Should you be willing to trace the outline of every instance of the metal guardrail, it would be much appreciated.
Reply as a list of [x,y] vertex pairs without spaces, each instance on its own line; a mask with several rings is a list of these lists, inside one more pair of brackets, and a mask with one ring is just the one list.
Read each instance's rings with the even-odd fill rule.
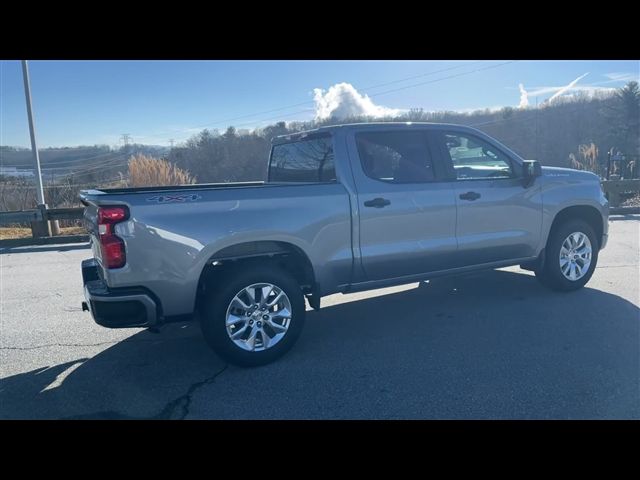
[[25,223],[42,220],[42,215],[40,210],[28,210],[24,211],[18,211],[0,212],[0,225],[4,225],[18,223]]
[[640,155],[630,154],[624,154],[621,152],[614,152],[612,148],[607,155],[607,161],[605,177],[607,181],[611,179],[612,173],[612,166],[617,172],[621,172],[628,178],[635,179],[639,178],[639,172],[638,163],[640,160]]
[[640,193],[640,179],[617,179],[615,180],[605,180],[601,182],[604,191],[609,201],[611,207],[618,207],[622,201],[622,195],[629,192],[633,192]]
[[46,210],[46,215],[48,220],[77,220],[83,218],[84,207],[79,207],[77,208],[62,208],[50,209]]
[[78,208],[66,208],[48,209],[43,212],[46,219],[43,216],[42,210],[38,209],[19,211],[0,212],[0,225],[5,225],[19,223],[25,223],[36,222],[46,220],[78,220],[83,218],[84,207],[80,207]]

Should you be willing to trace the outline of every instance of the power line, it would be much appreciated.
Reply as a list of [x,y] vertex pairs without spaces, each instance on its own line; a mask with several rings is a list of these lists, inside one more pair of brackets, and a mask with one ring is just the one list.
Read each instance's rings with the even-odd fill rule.
[[430,81],[422,82],[381,92],[370,96],[372,97],[376,97],[390,93],[394,93],[395,92],[428,84],[435,83],[439,81],[456,78],[462,76],[486,70],[491,69],[510,64],[517,62],[517,60],[513,60],[481,68],[444,77]]
[[[56,188],[79,187],[89,187],[98,186],[123,180],[127,180],[130,178],[127,176],[122,176],[96,182],[69,184],[44,185],[43,188]],[[35,185],[12,185],[4,183],[0,183],[0,185],[10,185],[9,189],[32,189],[38,187]]]
[[[467,75],[517,62],[517,61],[509,61],[472,70],[428,81],[388,90],[370,96],[375,97],[411,88],[434,83]],[[113,168],[120,165],[113,165],[109,161],[107,165],[103,164],[72,172],[69,175],[82,174],[90,171]],[[457,66],[436,71],[386,83],[377,85],[378,87],[401,82],[406,80],[450,70],[462,67]],[[259,122],[264,122],[307,112],[311,109],[306,109],[274,117],[257,120]],[[470,125],[471,126],[480,126],[495,123],[500,123],[509,119],[501,120]],[[132,137],[128,134],[121,135],[126,146],[128,146],[128,140]],[[239,127],[253,124],[257,121],[253,121],[235,125]],[[282,107],[282,108],[270,110],[270,112],[283,110],[291,107]],[[66,169],[63,167],[52,167],[47,170],[60,169]],[[249,116],[254,116],[252,114],[234,118],[243,118]],[[116,159],[129,154],[123,154],[113,158]],[[174,139],[170,139],[171,147],[173,148]],[[304,102],[298,105],[313,103],[313,101],[309,102]],[[521,119],[514,121],[521,121]],[[121,165],[124,166],[126,162]]]
[[[58,169],[71,168],[77,164],[81,164],[98,158],[105,157],[113,156],[115,152],[109,152],[107,153],[101,154],[91,157],[80,157],[72,159],[58,161],[52,160],[47,161],[47,164],[53,164],[56,166],[49,167],[45,165],[44,160],[42,164],[42,168],[47,170]],[[7,165],[3,162],[2,166],[7,167],[13,167],[18,168],[29,169],[24,164],[12,165]]]
[[[436,83],[440,81],[446,80],[494,68],[517,62],[517,61],[509,61],[469,71],[432,80],[398,88],[389,90],[371,95],[369,97],[375,97],[411,88],[428,84]],[[306,109],[279,116],[258,120],[257,122],[261,122],[278,119],[287,116],[291,116],[310,111]],[[240,127],[255,124],[255,121],[240,124],[236,124],[235,127]]]
[[480,63],[484,61],[474,61],[474,62],[438,70],[422,74],[416,75],[402,79],[383,83],[368,87],[364,87],[362,90],[366,93],[369,89],[370,90],[384,86],[400,83],[406,81],[431,75],[438,73],[441,73]]
[[[430,81],[422,82],[384,91],[370,95],[370,97],[376,97],[387,94],[455,78],[517,62],[517,60],[513,61],[509,61],[435,79]],[[204,127],[218,125],[236,120],[289,109],[297,106],[314,104],[312,100],[273,109],[263,111],[234,117],[199,126],[173,131],[182,132]],[[413,79],[423,77],[457,69],[482,62],[483,61],[476,61],[469,64],[464,64],[437,70],[392,81],[378,84],[368,87],[362,90],[365,93],[369,90],[403,82]],[[310,111],[312,109],[305,109],[286,114],[257,120],[235,125],[237,127],[253,125],[257,122],[263,122],[291,116]],[[125,133],[120,136],[127,150],[132,139],[131,134]],[[56,167],[50,167],[46,170],[61,170],[69,168],[56,165]],[[170,142],[172,149],[174,140],[170,138]],[[97,158],[101,156],[107,156],[110,154],[105,154],[92,158]],[[90,168],[79,172],[93,170]],[[160,135],[146,135],[151,137]],[[100,168],[105,165],[95,167]],[[86,161],[91,159],[83,159]]]
[[[290,109],[300,106],[314,104],[314,100],[303,101],[298,103],[254,113],[233,117],[205,124],[199,125],[184,129],[172,130],[170,132],[186,132],[190,130],[221,125],[237,120]],[[388,82],[382,83],[362,88],[362,92],[366,93],[369,90],[414,79],[437,74],[465,67],[479,63],[483,61],[475,61],[473,62],[428,72]],[[165,131],[157,134],[144,135],[148,137],[158,137],[169,132]],[[309,110],[303,110],[298,112],[292,112],[295,114],[308,111]],[[239,124],[238,126],[243,126],[254,122]],[[257,120],[264,121],[269,119]],[[293,114],[287,114],[288,117]]]
[[72,166],[65,166],[45,167],[46,172],[53,171],[65,170],[72,171],[82,171],[86,169],[91,169],[95,167],[99,167],[108,165],[113,162],[113,161],[131,155],[128,153],[121,153],[123,154],[112,155],[114,154],[103,155],[95,157],[90,157],[89,159],[85,159],[85,162],[104,156],[108,156],[110,157],[103,162],[98,164],[94,163],[75,170],[75,164]]
[[129,155],[125,154],[117,157],[112,160],[103,163],[99,165],[92,166],[85,169],[75,170],[69,173],[69,175],[75,175],[84,174],[88,172],[102,171],[122,166],[122,167],[127,166],[128,160],[122,160],[120,159]]
[[[536,109],[530,112],[532,114],[528,116],[523,114],[520,118],[506,118],[490,121],[473,124],[469,124],[468,126],[475,127],[497,124],[507,122],[518,122],[526,120],[535,120],[539,112],[545,115],[552,110],[548,110],[544,109]],[[564,111],[567,113],[574,113],[578,111],[583,109],[583,106]]]
[[125,167],[129,161],[125,158],[130,156],[129,152],[122,154],[116,155],[109,159],[99,164],[90,165],[83,168],[75,169],[67,167],[52,167],[46,170],[47,172],[63,170],[67,172],[64,176],[77,175],[81,175],[90,172],[103,171],[119,167]]

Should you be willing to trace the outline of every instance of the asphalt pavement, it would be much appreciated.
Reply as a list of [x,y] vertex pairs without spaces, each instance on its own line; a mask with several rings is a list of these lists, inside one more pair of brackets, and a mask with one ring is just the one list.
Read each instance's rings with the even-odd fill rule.
[[602,251],[597,270],[585,288],[573,293],[554,293],[541,286],[532,274],[515,267],[348,295],[335,295],[323,299],[321,312],[308,311],[306,328],[292,351],[274,364],[249,370],[227,365],[206,346],[196,323],[171,324],[157,334],[141,329],[111,330],[95,325],[87,312],[81,312],[82,288],[80,261],[92,255],[85,244],[0,249],[0,418],[111,418],[278,419],[640,419],[640,215],[611,216],[609,245]]

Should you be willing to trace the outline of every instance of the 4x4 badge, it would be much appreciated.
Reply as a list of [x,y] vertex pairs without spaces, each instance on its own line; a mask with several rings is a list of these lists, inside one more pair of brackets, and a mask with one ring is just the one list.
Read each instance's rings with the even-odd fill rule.
[[157,195],[150,197],[145,200],[160,203],[185,202],[198,201],[202,196],[195,194],[185,194],[181,195],[171,194],[167,194],[165,195]]

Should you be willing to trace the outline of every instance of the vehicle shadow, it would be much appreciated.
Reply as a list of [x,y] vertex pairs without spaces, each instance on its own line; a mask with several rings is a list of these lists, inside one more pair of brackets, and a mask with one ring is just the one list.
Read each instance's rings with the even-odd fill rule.
[[[143,330],[90,358],[83,358],[0,379],[0,418],[95,418],[99,419],[128,418],[172,418],[173,413],[180,417],[182,398],[193,384],[208,378],[224,368],[225,364],[206,346],[196,323],[169,324],[158,334]],[[60,349],[75,347],[71,345],[54,347]],[[76,346],[82,354],[87,351],[80,346]]]
[[360,300],[331,305],[317,312],[308,312],[306,328],[294,350],[273,364],[251,370],[226,366],[206,345],[196,324],[170,324],[160,335],[142,331],[94,356],[0,379],[0,417],[5,418],[281,418],[640,418],[639,308],[621,297],[588,287],[574,293],[554,293],[542,288],[531,275],[499,270],[420,283],[417,288]]

